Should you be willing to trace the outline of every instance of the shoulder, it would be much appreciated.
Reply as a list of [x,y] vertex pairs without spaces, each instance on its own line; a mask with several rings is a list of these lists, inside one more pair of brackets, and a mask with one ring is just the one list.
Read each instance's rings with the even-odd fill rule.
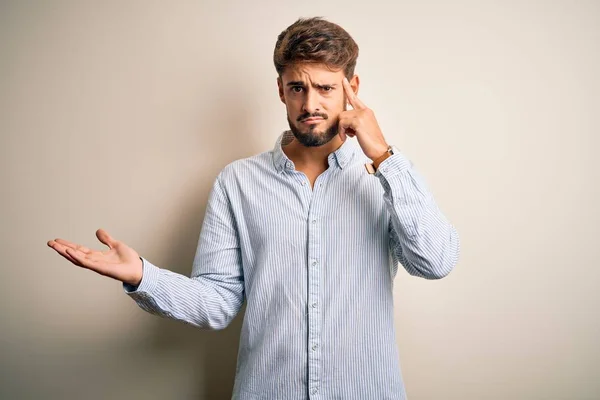
[[226,188],[234,185],[238,185],[244,181],[249,182],[255,179],[264,178],[273,170],[272,151],[266,151],[264,152],[247,157],[235,160],[227,164],[219,173],[216,179],[219,181],[219,184]]

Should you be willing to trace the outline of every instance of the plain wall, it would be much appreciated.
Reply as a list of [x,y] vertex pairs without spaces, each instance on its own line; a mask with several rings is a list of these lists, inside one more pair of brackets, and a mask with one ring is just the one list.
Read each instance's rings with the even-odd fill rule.
[[374,111],[389,143],[396,144],[424,176],[439,205],[461,235],[461,257],[453,273],[438,282],[411,277],[401,267],[395,281],[397,343],[409,399],[597,399],[600,395],[600,293],[599,130],[600,100],[600,3],[596,1],[343,1],[265,2],[116,1],[1,1],[0,6],[0,251],[3,259],[0,280],[0,399],[227,399],[231,396],[242,313],[223,331],[206,331],[145,313],[123,293],[120,283],[73,266],[45,244],[57,237],[105,250],[93,233],[101,227],[161,267],[189,275],[210,188],[218,172],[231,161],[272,149],[277,136],[286,128],[285,107],[278,99],[272,53],[277,35],[299,17],[323,16],[347,29],[360,46],[357,72],[361,78],[360,98]]

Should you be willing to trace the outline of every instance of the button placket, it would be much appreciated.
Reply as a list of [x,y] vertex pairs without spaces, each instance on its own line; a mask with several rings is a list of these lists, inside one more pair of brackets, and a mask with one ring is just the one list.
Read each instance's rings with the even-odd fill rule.
[[[308,300],[309,304],[315,304],[320,297],[320,285],[321,273],[318,260],[320,256],[322,241],[320,234],[320,225],[315,212],[318,207],[319,194],[317,194],[311,203],[308,245],[309,256],[308,285]],[[308,341],[309,351],[308,356],[309,378],[309,384],[316,386],[320,384],[321,366],[320,352],[318,346],[320,340],[321,328],[320,314],[314,306],[308,316]]]
[[309,209],[308,222],[308,250],[307,259],[309,268],[308,271],[308,304],[311,304],[311,312],[308,313],[308,340],[307,344],[308,350],[308,372],[309,384],[311,388],[311,394],[316,395],[319,389],[322,370],[321,359],[321,331],[322,331],[320,310],[317,306],[321,295],[321,279],[322,271],[320,267],[322,263],[322,253],[321,220],[320,213],[322,208],[323,190],[329,171],[328,171],[318,177],[313,191]]

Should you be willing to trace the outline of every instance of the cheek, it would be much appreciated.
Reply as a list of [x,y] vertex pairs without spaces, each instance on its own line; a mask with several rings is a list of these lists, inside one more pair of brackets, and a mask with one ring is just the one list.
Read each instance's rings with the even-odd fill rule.
[[345,111],[346,109],[345,103],[343,101],[344,99],[340,97],[341,98],[331,99],[327,102],[326,110],[329,115],[330,118],[337,118],[341,112]]
[[296,108],[291,105],[288,102],[287,109],[287,114],[291,117],[293,117],[298,114],[297,113]]
[[295,99],[292,99],[288,97],[286,100],[286,107],[289,115],[299,114],[301,112],[301,108],[302,108],[301,102],[299,102]]
[[332,111],[339,112],[343,111],[345,108],[346,100],[346,96],[344,95],[337,95],[326,99],[325,102],[327,104],[327,108]]

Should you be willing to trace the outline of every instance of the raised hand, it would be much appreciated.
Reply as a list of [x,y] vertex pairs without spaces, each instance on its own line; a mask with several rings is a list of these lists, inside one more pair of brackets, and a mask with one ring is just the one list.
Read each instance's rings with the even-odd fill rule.
[[80,267],[92,270],[102,275],[136,286],[141,282],[142,276],[142,262],[137,252],[122,242],[114,239],[103,229],[98,229],[95,234],[101,242],[110,248],[105,251],[93,250],[59,238],[47,242],[47,245],[74,264]]
[[386,141],[375,117],[374,112],[361,101],[354,92],[348,80],[344,77],[343,82],[343,87],[348,101],[354,110],[343,111],[339,117],[339,134],[341,139],[345,141],[346,136],[356,137],[365,155],[373,160],[386,152],[388,148]]

